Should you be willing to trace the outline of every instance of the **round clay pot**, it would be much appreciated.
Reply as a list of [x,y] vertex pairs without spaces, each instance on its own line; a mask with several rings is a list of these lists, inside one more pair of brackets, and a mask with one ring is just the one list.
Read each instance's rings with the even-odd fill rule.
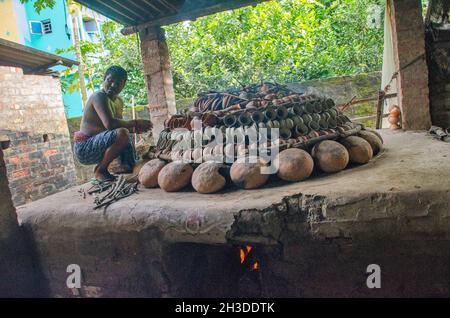
[[254,158],[249,159],[248,157],[244,158],[241,158],[235,161],[231,167],[230,172],[231,180],[239,187],[245,189],[254,189],[259,187],[266,183],[269,178],[269,174],[261,174],[261,168],[263,165],[261,161]]
[[383,146],[382,142],[378,136],[368,131],[363,130],[358,133],[358,137],[360,137],[367,141],[371,146],[373,151],[373,154],[374,156],[380,152],[383,147]]
[[192,185],[197,192],[205,194],[217,192],[224,188],[226,184],[226,180],[219,172],[221,164],[213,162],[206,162],[201,164],[197,167],[193,173],[192,178]]
[[373,156],[373,151],[371,145],[367,141],[360,137],[354,136],[350,136],[341,140],[340,139],[340,143],[344,145],[349,153],[350,162],[361,164],[365,164],[371,160]]
[[335,141],[326,140],[319,143],[314,146],[311,153],[318,167],[323,171],[328,173],[332,173],[340,171],[346,168],[349,161],[349,154],[346,148],[341,144]]
[[313,171],[314,163],[312,158],[309,153],[303,150],[294,148],[290,148],[279,153],[275,159],[275,164],[278,164],[278,171],[277,176],[283,180],[293,182],[301,181],[309,177]]
[[138,176],[139,183],[143,185],[144,187],[149,188],[154,188],[158,186],[158,176],[160,172],[166,164],[166,162],[162,160],[158,159],[153,159],[144,164],[140,170]]
[[158,178],[158,183],[161,188],[167,192],[174,192],[180,190],[190,183],[193,170],[190,164],[179,161],[174,161],[164,166],[159,173]]

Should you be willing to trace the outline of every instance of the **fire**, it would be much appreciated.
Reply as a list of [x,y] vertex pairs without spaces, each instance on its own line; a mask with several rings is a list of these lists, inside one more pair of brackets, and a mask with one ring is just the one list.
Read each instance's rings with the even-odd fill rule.
[[240,259],[241,264],[244,262],[246,257],[251,250],[253,248],[250,246],[246,246],[245,249],[241,248],[240,251]]
[[[243,264],[246,258],[252,249],[253,247],[249,245],[242,248],[240,250],[240,263]],[[251,270],[258,270],[259,268],[259,262],[257,261],[252,265]]]

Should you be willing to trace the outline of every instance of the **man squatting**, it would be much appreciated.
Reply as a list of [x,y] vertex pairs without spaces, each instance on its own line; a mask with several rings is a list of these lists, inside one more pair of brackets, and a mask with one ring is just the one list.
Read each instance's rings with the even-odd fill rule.
[[74,139],[75,143],[74,148],[75,155],[80,163],[87,165],[96,164],[94,171],[95,178],[99,181],[106,181],[116,179],[113,175],[108,172],[108,167],[115,158],[119,157],[120,163],[120,167],[118,173],[130,173],[135,165],[136,159],[135,149],[129,137],[129,133],[142,133],[151,129],[153,125],[149,120],[133,120],[127,121],[122,119],[124,103],[122,99],[119,95],[125,86],[127,79],[127,73],[121,66],[110,66],[105,73],[102,89],[92,94],[88,100],[86,105],[80,126],[80,130],[74,133]]

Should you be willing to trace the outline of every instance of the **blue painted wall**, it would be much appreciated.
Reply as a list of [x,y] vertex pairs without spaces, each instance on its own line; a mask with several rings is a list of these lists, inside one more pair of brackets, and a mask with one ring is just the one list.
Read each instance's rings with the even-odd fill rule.
[[[34,20],[39,21],[50,19],[52,26],[52,34],[38,35],[30,34],[25,39],[25,45],[44,51],[55,54],[57,49],[67,49],[73,45],[73,37],[71,27],[71,23],[66,1],[64,0],[56,0],[54,8],[43,9],[39,14],[35,11],[32,1],[25,4],[24,3],[27,20],[27,27],[29,22]],[[73,92],[72,94],[66,93],[63,94],[63,101],[65,106],[66,116],[70,118],[82,116],[82,100],[80,92]],[[74,53],[64,53],[59,55],[76,60],[76,57]],[[64,69],[64,67],[55,67],[54,70],[57,71]],[[70,38],[68,37],[66,32],[70,33]]]

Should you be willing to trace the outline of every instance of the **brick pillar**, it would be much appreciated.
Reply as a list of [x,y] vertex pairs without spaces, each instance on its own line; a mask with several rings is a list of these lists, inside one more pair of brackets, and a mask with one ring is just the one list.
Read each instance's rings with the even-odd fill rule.
[[[428,70],[425,57],[425,49],[424,26],[422,14],[421,0],[388,0],[389,7],[391,11],[391,21],[393,28],[393,35],[394,57],[397,71],[416,59],[415,62],[399,72],[398,78],[398,96],[400,107],[402,111],[402,127],[406,130],[425,130],[430,128],[431,124],[429,103]],[[417,59],[422,54],[423,58]]]
[[168,116],[176,113],[175,98],[172,75],[170,68],[170,61],[168,47],[165,38],[163,29],[159,27],[154,27],[145,29],[140,32],[141,49],[144,71],[148,93],[149,107],[151,119],[154,125],[153,133],[155,137],[160,133]]

